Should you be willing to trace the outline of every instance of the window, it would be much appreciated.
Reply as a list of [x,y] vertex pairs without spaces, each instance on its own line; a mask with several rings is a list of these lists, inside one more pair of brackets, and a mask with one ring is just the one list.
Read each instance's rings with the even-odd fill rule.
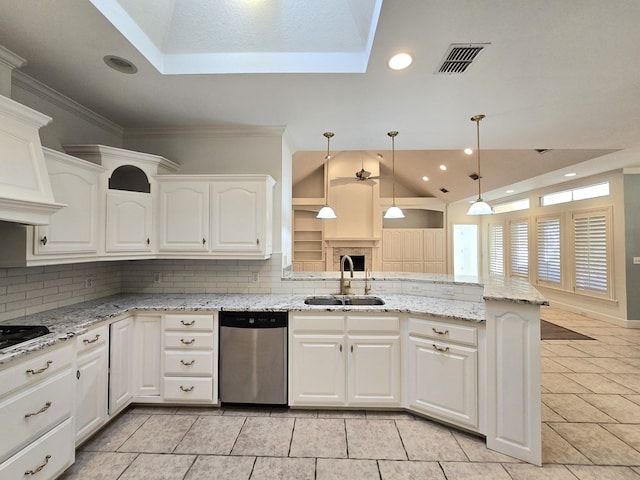
[[503,226],[500,224],[493,224],[489,226],[489,274],[504,276],[503,238]]
[[505,213],[509,212],[522,210],[529,209],[530,205],[529,198],[519,200],[502,204],[496,205],[493,208],[495,214]]
[[550,218],[546,219],[537,219],[537,281],[549,283],[557,285],[561,285],[560,240],[560,218]]
[[526,221],[510,222],[510,275],[520,277],[528,277],[528,222]]
[[598,184],[590,185],[569,190],[544,195],[540,197],[540,206],[546,206],[598,197],[609,195],[609,182],[604,182]]
[[604,295],[609,295],[609,283],[608,240],[607,236],[608,224],[606,213],[574,214],[573,218],[574,224],[575,266],[575,291]]

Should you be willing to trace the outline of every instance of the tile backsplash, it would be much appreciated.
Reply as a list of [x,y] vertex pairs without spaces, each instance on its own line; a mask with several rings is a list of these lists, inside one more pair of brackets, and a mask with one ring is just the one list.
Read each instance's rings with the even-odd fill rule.
[[7,320],[60,307],[119,293],[121,289],[121,262],[94,262],[87,263],[18,268],[0,268],[0,321]]

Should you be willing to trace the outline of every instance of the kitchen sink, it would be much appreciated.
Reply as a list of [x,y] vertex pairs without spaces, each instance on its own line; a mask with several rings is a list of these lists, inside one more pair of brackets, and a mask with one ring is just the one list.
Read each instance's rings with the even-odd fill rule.
[[314,296],[306,297],[304,303],[308,305],[342,305],[365,306],[385,305],[385,303],[382,298],[374,296],[355,296],[333,295],[328,296]]

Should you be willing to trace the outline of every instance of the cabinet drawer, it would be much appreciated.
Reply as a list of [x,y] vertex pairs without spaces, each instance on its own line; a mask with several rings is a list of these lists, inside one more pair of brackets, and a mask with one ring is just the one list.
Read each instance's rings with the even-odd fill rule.
[[384,332],[395,334],[398,334],[400,330],[400,319],[396,316],[385,317],[379,316],[347,316],[347,333],[367,333],[369,332],[378,334]]
[[477,327],[469,325],[470,326],[413,318],[409,318],[409,334],[444,341],[449,341],[473,346],[477,345]]
[[179,314],[171,314],[169,315],[165,315],[165,329],[168,330],[197,331],[213,331],[214,321],[213,315],[201,315]]
[[73,463],[75,447],[72,419],[68,419],[64,422],[0,465],[0,478],[7,479],[23,479],[34,478],[40,480],[47,480],[55,478]]
[[310,315],[306,316],[294,316],[290,320],[289,327],[289,331],[293,333],[297,333],[342,334],[344,333],[345,325],[345,317],[340,315]]
[[164,353],[164,373],[167,375],[213,375],[213,351],[200,352],[194,351],[168,351]]
[[32,388],[27,388],[20,392],[7,398],[4,402],[0,403],[0,414],[4,434],[0,436],[0,459],[4,459],[50,429],[65,418],[71,416],[72,398],[75,390],[72,370],[68,369],[38,384]]
[[214,345],[214,337],[213,332],[203,333],[205,332],[165,332],[164,336],[165,340],[165,348],[176,348],[193,350],[196,349],[212,349]]
[[93,348],[104,345],[108,342],[108,325],[104,325],[104,326],[92,329],[85,333],[78,336],[76,340],[77,346],[77,353],[80,354],[90,350]]
[[163,397],[165,401],[213,401],[213,379],[202,377],[165,377],[163,383]]
[[48,378],[65,367],[71,364],[73,360],[73,342],[67,342],[69,343],[60,348],[49,349],[44,353],[29,357],[4,370],[0,371],[0,398],[9,393],[15,390]]

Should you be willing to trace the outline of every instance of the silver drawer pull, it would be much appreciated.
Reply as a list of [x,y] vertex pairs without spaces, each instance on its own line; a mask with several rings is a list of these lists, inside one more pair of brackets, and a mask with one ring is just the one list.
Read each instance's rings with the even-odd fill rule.
[[26,370],[26,373],[29,374],[36,375],[42,373],[48,369],[53,363],[53,361],[47,361],[44,367],[37,370],[30,369]]
[[27,418],[38,415],[41,413],[45,412],[47,410],[51,407],[52,403],[51,401],[47,401],[41,409],[36,412],[30,413],[25,414],[24,417]]
[[88,344],[92,344],[98,341],[100,334],[96,334],[94,339],[90,340],[89,339],[85,339],[84,338],[83,343]]
[[448,330],[440,331],[435,328],[432,328],[433,332],[439,335],[448,335],[449,333],[449,331]]
[[195,359],[194,359],[189,362],[185,362],[184,360],[181,360],[180,363],[185,366],[190,366],[194,364],[195,363]]
[[193,320],[190,322],[186,322],[183,320],[181,320],[181,324],[185,326],[193,326],[195,324],[195,320]]
[[195,338],[193,338],[190,340],[186,340],[181,338],[180,340],[181,342],[182,343],[186,345],[190,345],[194,343],[195,342]]
[[51,455],[46,455],[44,462],[34,470],[29,470],[25,471],[24,475],[34,475],[40,472],[48,463],[51,458]]
[[432,344],[433,347],[436,351],[441,352],[447,352],[449,351],[449,347],[439,347],[435,344]]
[[181,385],[180,388],[183,392],[191,392],[194,388],[194,386],[193,385],[189,387],[186,388]]

